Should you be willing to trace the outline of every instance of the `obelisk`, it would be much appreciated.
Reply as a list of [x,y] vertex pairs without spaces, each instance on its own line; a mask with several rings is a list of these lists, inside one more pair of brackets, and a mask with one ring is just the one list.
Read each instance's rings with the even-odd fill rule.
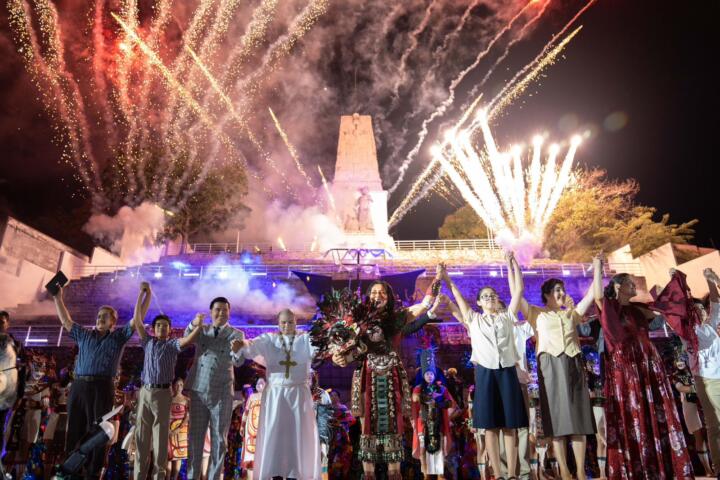
[[393,242],[388,233],[387,201],[388,193],[383,190],[379,172],[376,147],[371,116],[355,114],[351,116],[341,116],[339,137],[334,179],[332,183],[332,190],[335,201],[337,217],[348,239],[348,246],[392,248]]

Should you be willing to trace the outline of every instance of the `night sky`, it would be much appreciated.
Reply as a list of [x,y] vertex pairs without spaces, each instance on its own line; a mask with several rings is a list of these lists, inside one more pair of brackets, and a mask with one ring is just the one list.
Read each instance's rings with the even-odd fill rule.
[[[522,102],[511,108],[496,129],[498,140],[529,139],[538,127],[546,127],[554,136],[564,135],[568,124],[577,124],[578,128],[595,125],[597,134],[583,145],[576,158],[584,165],[606,168],[611,178],[636,178],[640,184],[639,202],[670,214],[671,223],[680,223],[698,217],[696,242],[704,247],[720,242],[720,228],[715,222],[716,182],[711,172],[716,161],[717,115],[720,110],[717,78],[713,73],[720,51],[716,22],[720,15],[720,1],[663,2],[600,0],[580,20],[584,28],[565,52],[565,58],[549,69],[545,77]],[[6,11],[0,17],[0,51],[5,55],[0,68],[0,210],[8,210],[29,223],[60,208],[70,209],[80,204],[70,172],[56,161],[58,150],[50,140],[50,123],[41,106],[34,99],[21,63],[9,42]],[[404,219],[393,233],[399,239],[436,239],[438,226],[453,208],[435,196]],[[627,126],[614,133],[602,127],[607,116],[615,112],[624,112],[628,119]],[[538,40],[519,45],[531,52],[537,52],[544,42]],[[408,173],[411,178],[425,162],[424,158]],[[390,211],[400,202],[398,196],[391,198]],[[523,63],[513,64],[512,58],[507,67],[519,68]]]

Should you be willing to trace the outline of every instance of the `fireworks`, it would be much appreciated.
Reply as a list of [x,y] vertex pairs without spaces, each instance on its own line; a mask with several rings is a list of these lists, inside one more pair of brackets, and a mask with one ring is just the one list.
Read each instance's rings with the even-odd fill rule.
[[455,100],[455,91],[460,84],[470,72],[474,70],[487,55],[504,34],[510,30],[516,21],[522,17],[527,9],[535,4],[536,0],[531,0],[500,30],[490,42],[487,47],[478,54],[474,62],[463,70],[451,83],[449,89],[449,94],[445,101],[422,123],[420,134],[418,136],[418,141],[405,160],[399,168],[399,176],[395,182],[389,190],[392,194],[403,181],[405,173],[414,159],[417,155],[428,133],[428,125],[434,120],[445,113],[453,104]]
[[[479,89],[516,44],[526,38],[548,9],[549,0],[518,0],[494,9],[489,21],[475,24],[473,11],[485,3],[475,0],[465,0],[450,35],[436,20],[445,15],[443,2],[432,0],[413,8],[418,22],[404,29],[409,10],[403,1],[386,8],[376,27],[332,31],[333,35],[348,34],[333,46],[327,33],[336,25],[354,25],[350,20],[334,21],[346,14],[343,3],[315,0],[242,2],[238,0],[199,0],[191,6],[167,0],[109,2],[98,0],[83,6],[88,18],[77,18],[78,7],[63,19],[52,0],[8,0],[9,22],[18,50],[52,122],[63,157],[92,198],[96,210],[111,210],[150,201],[169,211],[177,211],[210,180],[222,180],[221,166],[255,177],[250,187],[264,189],[269,197],[291,199],[306,187],[315,191],[309,174],[311,154],[305,154],[306,165],[301,164],[302,139],[290,125],[282,125],[274,112],[263,114],[270,98],[287,112],[288,97],[319,99],[311,113],[327,116],[331,101],[335,112],[347,109],[346,96],[328,81],[326,68],[345,73],[351,71],[325,55],[331,50],[343,55],[370,44],[363,32],[372,32],[373,40],[388,40],[404,47],[387,53],[379,47],[356,62],[362,68],[366,59],[392,68],[371,70],[366,74],[395,75],[382,78],[387,98],[371,99],[391,110],[401,102],[400,94],[416,77],[410,70],[432,65],[433,75],[420,75],[422,91],[450,89],[417,133],[418,141],[399,170],[396,189],[429,133],[430,123],[451,111],[463,110],[452,131],[390,220],[392,226],[432,189],[449,199],[456,188],[496,228],[516,232],[537,232],[557,204],[561,191],[556,188],[569,180],[575,147],[544,158],[536,148],[527,165],[517,149],[499,153],[475,113],[480,96],[459,87],[482,62],[497,59],[474,89]],[[488,122],[498,115],[554,62],[579,29],[565,36],[571,25],[596,0],[586,0],[587,4],[553,37],[537,58],[522,69],[488,105]],[[464,44],[467,62],[450,66],[461,32],[479,26],[476,50]],[[282,139],[295,166],[282,168],[286,156],[271,157]],[[329,209],[338,217],[331,189],[318,166]],[[305,37],[332,6],[334,17],[320,26],[317,35]],[[472,135],[482,131],[487,148],[480,153],[473,147]],[[473,102],[467,109],[454,104],[461,93]],[[277,75],[283,68],[291,69],[297,77]],[[359,91],[356,74],[353,97]],[[271,120],[280,137],[272,133]],[[285,62],[296,51],[298,58]]]
[[317,167],[322,181],[323,187],[325,191],[327,196],[328,202],[333,212],[336,212],[336,206],[335,201],[326,179],[322,170],[319,164]]
[[297,151],[294,146],[290,143],[287,135],[280,124],[279,121],[274,113],[271,108],[268,108],[270,114],[272,118],[276,128],[278,132],[282,138],[290,154],[293,159],[298,170],[301,175],[305,178],[307,186],[312,190],[313,190],[312,184],[308,175],[300,162]]
[[[504,87],[502,96],[496,96],[491,103],[490,118],[494,118],[522,95],[527,88],[540,74],[546,68],[556,62],[560,54],[580,30],[581,25],[548,52],[547,46],[542,50],[546,53],[529,64],[533,68],[521,79],[515,83],[515,77]],[[438,158],[432,158],[429,164],[411,186],[410,190],[396,210],[392,213],[389,223],[390,227],[396,225],[432,188],[440,176],[431,174],[438,165]],[[455,130],[461,129],[467,121],[470,115],[476,108],[483,94],[480,94],[465,111],[455,126]],[[478,125],[476,118],[467,129],[471,131]],[[422,140],[416,146],[411,153],[419,151]],[[422,133],[427,134],[427,128],[424,121]],[[522,71],[528,71],[527,65]]]
[[[556,162],[561,148],[556,144],[550,146],[545,163],[541,161],[543,140],[540,136],[533,139],[533,152],[527,169],[523,166],[522,147],[515,145],[508,152],[498,148],[490,128],[487,114],[483,109],[468,129],[447,132],[445,144],[433,146],[432,157],[440,164],[464,199],[490,229],[495,232],[499,243],[519,251],[528,260],[541,248],[545,228],[563,192],[570,181],[575,154],[582,138],[576,135],[570,141],[565,157],[559,167]],[[482,133],[485,148],[479,151],[473,144],[472,138]]]

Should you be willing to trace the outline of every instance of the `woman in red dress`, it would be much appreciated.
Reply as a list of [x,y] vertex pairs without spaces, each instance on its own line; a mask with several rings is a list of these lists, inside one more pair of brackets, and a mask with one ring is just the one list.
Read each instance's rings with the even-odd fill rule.
[[629,302],[636,294],[636,287],[630,275],[623,273],[614,276],[603,292],[601,286],[602,259],[595,258],[596,287],[595,296],[601,311],[601,320],[607,353],[605,379],[608,468],[608,479],[684,479],[693,478],[691,461],[687,451],[682,426],[677,412],[671,387],[662,359],[649,337],[650,322],[657,317],[646,304]]

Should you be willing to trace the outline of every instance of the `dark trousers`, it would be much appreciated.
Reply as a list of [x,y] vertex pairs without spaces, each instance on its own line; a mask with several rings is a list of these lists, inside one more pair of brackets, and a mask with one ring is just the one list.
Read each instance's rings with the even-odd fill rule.
[[[112,409],[114,397],[114,388],[111,378],[101,380],[85,381],[76,379],[72,383],[67,401],[68,419],[66,442],[68,453],[77,448],[84,435],[89,432],[93,424]],[[104,465],[106,454],[106,446],[96,448],[92,453],[86,465],[86,478],[98,478]]]

